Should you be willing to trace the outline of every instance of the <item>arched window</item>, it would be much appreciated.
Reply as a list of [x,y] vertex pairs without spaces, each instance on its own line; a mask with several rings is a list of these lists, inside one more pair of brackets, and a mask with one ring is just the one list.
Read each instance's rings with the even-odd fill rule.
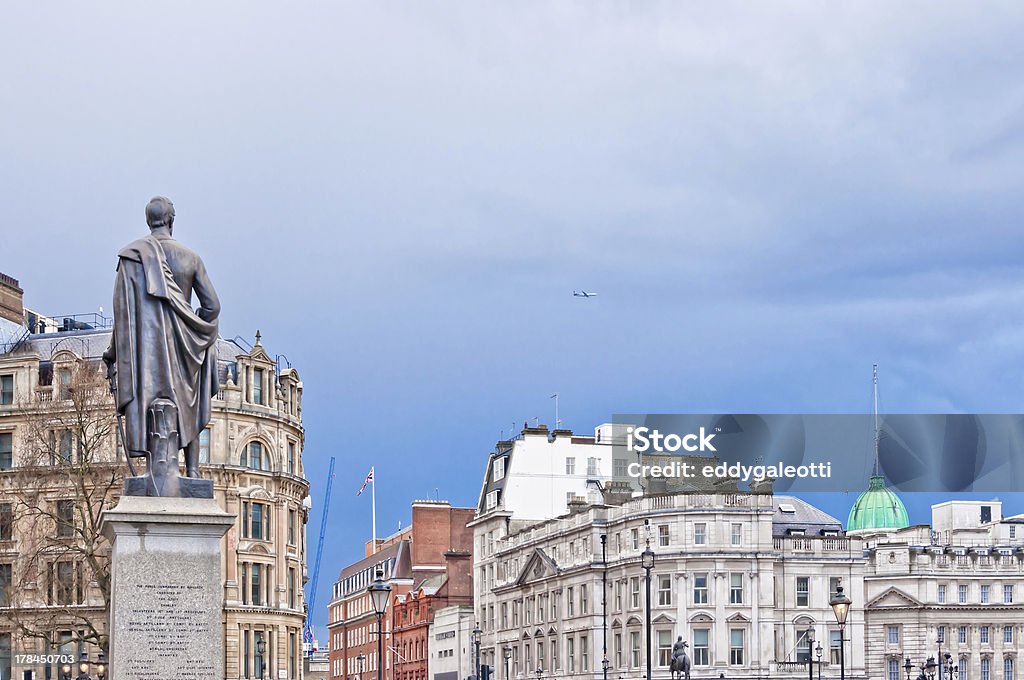
[[239,464],[245,467],[256,470],[265,471],[270,471],[271,467],[269,454],[261,442],[257,441],[253,441],[242,451]]

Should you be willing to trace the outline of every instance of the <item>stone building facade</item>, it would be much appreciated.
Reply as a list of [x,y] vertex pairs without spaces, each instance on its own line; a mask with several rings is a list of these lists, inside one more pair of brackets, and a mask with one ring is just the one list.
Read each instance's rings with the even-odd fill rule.
[[864,607],[868,622],[866,641],[869,667],[877,680],[899,680],[906,675],[902,666],[909,657],[914,665],[914,679],[929,656],[944,660],[946,653],[957,670],[957,680],[1014,680],[1023,676],[1019,664],[1024,661],[1024,514],[1003,519],[1000,501],[953,501],[933,506],[931,525],[913,526],[896,531],[877,532],[864,538],[871,558],[865,578]]
[[[119,447],[112,400],[107,390],[100,358],[111,337],[101,317],[91,316],[89,323],[71,320],[62,332],[33,333],[24,321],[18,330],[10,319],[0,319],[7,337],[18,338],[0,356],[0,474],[0,604],[9,616],[0,617],[0,677],[10,677],[3,650],[87,652],[93,657],[105,643],[106,615],[102,583],[109,546],[90,529],[103,509],[115,506],[127,468]],[[255,343],[218,341],[220,392],[212,402],[212,419],[201,439],[201,469],[214,483],[216,501],[238,519],[223,540],[225,679],[269,677],[298,680],[302,673],[303,588],[306,577],[306,525],[309,488],[303,469],[302,383],[296,370],[279,364],[266,352],[258,335]],[[27,638],[20,624],[35,616],[52,628],[44,637]],[[49,521],[61,542],[38,543],[39,530]],[[36,678],[58,678],[58,667],[36,667]],[[40,508],[33,522],[26,517],[25,507]],[[262,639],[267,651],[261,658],[257,650]],[[25,555],[37,557],[31,566]]]
[[[651,651],[655,677],[668,677],[672,645],[680,635],[688,643],[695,678],[807,677],[808,629],[813,629],[813,639],[825,643],[824,673],[832,676],[838,672],[839,632],[828,600],[839,584],[857,593],[863,586],[865,561],[860,541],[843,536],[840,522],[793,497],[743,493],[706,494],[687,493],[645,496],[614,504],[581,506],[568,515],[505,532],[506,518],[481,511],[473,525],[483,544],[476,561],[477,620],[483,632],[482,655],[502,680],[532,677],[602,678],[602,659],[608,658],[610,678],[640,678],[646,672],[645,573],[640,564],[640,554],[649,544],[656,555],[651,577]],[[849,678],[864,678],[863,618],[854,610],[846,628],[846,671]],[[507,648],[511,658],[506,672],[503,659]],[[605,593],[607,613],[601,603]]]

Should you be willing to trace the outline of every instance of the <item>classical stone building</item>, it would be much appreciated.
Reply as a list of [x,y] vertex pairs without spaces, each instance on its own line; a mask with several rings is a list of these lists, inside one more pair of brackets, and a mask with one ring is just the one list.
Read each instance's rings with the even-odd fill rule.
[[[481,662],[493,667],[499,680],[534,677],[602,678],[602,662],[607,657],[610,678],[642,678],[646,665],[645,576],[639,557],[648,544],[653,549],[651,650],[655,676],[667,679],[672,645],[680,635],[688,642],[695,678],[807,677],[812,648],[822,641],[824,675],[838,676],[840,637],[829,599],[841,583],[848,592],[862,593],[866,561],[861,540],[846,537],[840,522],[797,498],[731,490],[637,495],[634,489],[611,483],[600,461],[611,461],[609,437],[575,437],[564,431],[562,447],[544,433],[524,431],[521,445],[500,446],[489,459],[475,519],[474,588],[477,623],[482,631]],[[853,611],[846,628],[846,671],[849,678],[865,678],[863,611]],[[542,483],[555,489],[575,484],[579,491],[556,495],[556,505],[543,509],[510,491],[534,484],[536,466],[543,463],[545,475],[569,478]],[[582,457],[598,461],[587,478],[573,479],[575,465],[566,459]],[[545,509],[553,514],[538,518]]]
[[868,665],[877,680],[899,680],[906,675],[903,666],[908,656],[914,665],[913,678],[929,657],[944,658],[947,653],[958,670],[957,680],[1014,680],[1022,676],[1018,665],[1024,660],[1024,515],[1003,518],[1000,501],[952,501],[932,506],[932,524],[894,530],[880,529],[863,536],[871,559],[865,577],[864,605],[867,624]]
[[[100,358],[111,337],[103,317],[52,319],[21,309],[20,288],[16,297],[2,279],[4,315],[0,315],[0,608],[7,608],[0,620],[0,677],[10,677],[8,649],[93,655],[106,644],[105,594],[109,545],[96,531],[100,512],[116,504],[127,469],[118,444],[117,425]],[[215,498],[237,521],[223,540],[225,677],[234,679],[264,677],[299,679],[302,672],[303,587],[306,575],[306,524],[309,489],[303,470],[302,384],[296,369],[279,364],[265,349],[258,334],[252,346],[240,340],[218,342],[220,393],[213,399],[211,423],[201,437],[201,472],[214,480]],[[58,678],[58,666],[33,666],[37,678]]]

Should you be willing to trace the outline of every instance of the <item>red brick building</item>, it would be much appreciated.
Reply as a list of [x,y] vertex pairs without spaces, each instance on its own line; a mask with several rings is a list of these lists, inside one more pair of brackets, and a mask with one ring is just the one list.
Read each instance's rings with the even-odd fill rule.
[[472,530],[465,526],[473,518],[474,508],[451,508],[446,501],[416,501],[412,507],[412,522],[410,526],[388,537],[366,545],[366,558],[342,569],[333,589],[329,609],[328,636],[331,680],[376,680],[378,667],[377,618],[367,590],[379,568],[392,588],[392,598],[383,620],[385,638],[383,668],[385,680],[428,680],[427,630],[436,609],[451,604],[472,603]]

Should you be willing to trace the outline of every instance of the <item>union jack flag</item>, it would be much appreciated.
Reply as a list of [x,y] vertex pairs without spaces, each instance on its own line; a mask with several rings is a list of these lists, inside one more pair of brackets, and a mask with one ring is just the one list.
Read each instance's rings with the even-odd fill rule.
[[374,478],[374,469],[373,466],[366,477],[362,486],[356,495],[359,496],[365,489],[367,485],[373,482]]

